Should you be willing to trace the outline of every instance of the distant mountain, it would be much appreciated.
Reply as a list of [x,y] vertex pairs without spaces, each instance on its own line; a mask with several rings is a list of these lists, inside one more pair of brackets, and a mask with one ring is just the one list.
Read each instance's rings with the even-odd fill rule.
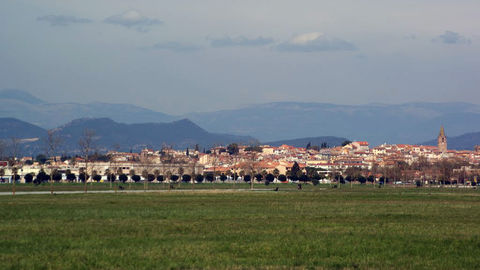
[[271,142],[266,142],[262,144],[264,144],[272,146],[280,146],[284,144],[293,146],[298,147],[306,147],[309,142],[312,146],[320,146],[323,144],[321,143],[326,143],[328,147],[340,146],[343,142],[347,140],[346,138],[335,137],[331,136],[325,136],[323,137],[312,137],[295,139],[287,140],[283,140]]
[[320,103],[279,102],[264,104],[254,105],[239,109],[202,113],[192,113],[184,116],[210,131],[242,135],[252,134],[261,141],[274,141],[286,138],[295,138],[308,137],[314,134],[331,134],[335,136],[349,138],[353,140],[367,140],[373,145],[384,143],[415,143],[431,139],[437,136],[440,126],[444,125],[447,133],[454,136],[469,132],[474,132],[480,124],[480,105],[464,103],[409,103],[397,105],[376,104],[360,105],[340,105]]
[[[84,118],[75,120],[65,125],[59,127],[55,129],[62,142],[59,152],[64,153],[74,153],[79,150],[78,143],[87,128],[95,133],[94,139],[95,149],[102,152],[112,149],[117,146],[123,151],[132,151],[137,152],[146,147],[158,149],[165,145],[178,149],[193,148],[197,143],[202,147],[207,148],[217,144],[224,145],[235,142],[240,143],[251,143],[257,141],[252,137],[210,133],[201,128],[189,120],[185,119],[169,123],[155,123],[127,124],[119,123],[107,118],[88,119]],[[21,151],[24,155],[34,155],[43,152],[46,134],[46,130],[25,122],[19,120],[8,118],[0,118],[0,139],[4,139],[8,142],[11,137],[22,138]]]
[[228,144],[233,142],[244,143],[255,141],[252,137],[210,133],[204,130],[189,120],[185,119],[169,123],[157,123],[125,124],[119,123],[107,118],[101,118],[97,119],[81,119],[75,120],[57,129],[58,133],[65,141],[66,148],[69,152],[78,149],[78,143],[85,129],[93,130],[95,133],[95,144],[99,150],[112,149],[116,144],[124,151],[132,150],[136,152],[146,147],[155,149],[159,149],[164,145],[169,145],[175,148],[180,149],[191,148],[198,144],[202,147],[209,147],[218,144]]
[[25,91],[14,89],[2,89],[4,90],[0,90],[0,99],[7,99],[14,100],[29,104],[36,105],[45,103],[44,101],[36,97]]
[[[474,150],[475,145],[480,145],[480,132],[475,132],[471,133],[467,133],[459,136],[450,137],[447,137],[447,139],[448,149],[459,150]],[[432,145],[436,146],[438,144],[436,138],[435,140],[431,140],[420,144],[421,145]]]
[[53,128],[79,118],[101,118],[106,117],[122,123],[169,122],[178,119],[177,117],[158,112],[132,105],[126,104],[92,103],[87,104],[73,103],[48,103],[37,98],[27,92],[18,90],[6,89],[0,92],[0,117],[11,117],[37,125],[48,129]]
[[0,139],[8,140],[12,138],[21,139],[39,139],[45,136],[46,132],[44,129],[26,122],[12,118],[0,118]]

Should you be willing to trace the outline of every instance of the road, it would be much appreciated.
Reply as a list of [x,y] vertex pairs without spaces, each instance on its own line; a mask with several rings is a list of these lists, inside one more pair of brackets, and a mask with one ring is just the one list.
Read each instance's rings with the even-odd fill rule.
[[[186,189],[178,190],[173,189],[171,190],[146,190],[148,191],[140,190],[118,190],[117,193],[143,193],[147,192],[152,193],[177,192],[200,192],[209,193],[230,192],[261,191],[273,191],[273,189],[256,189],[252,190],[248,189],[198,189],[190,190]],[[49,195],[52,193],[49,191],[17,191],[14,196],[21,195]],[[83,194],[86,192],[82,191],[54,191],[54,195],[56,194],[60,195],[61,194]],[[107,193],[105,194],[112,193],[116,192],[113,190],[93,190],[86,193],[88,194],[92,193],[94,194]],[[12,196],[12,192],[0,192],[0,196]]]

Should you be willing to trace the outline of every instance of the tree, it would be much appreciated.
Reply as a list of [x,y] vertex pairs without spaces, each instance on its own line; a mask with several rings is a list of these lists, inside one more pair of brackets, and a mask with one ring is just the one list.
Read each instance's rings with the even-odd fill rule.
[[0,170],[0,178],[2,178],[2,182],[3,182],[3,178],[5,175],[5,171],[2,167]]
[[227,145],[227,152],[231,155],[235,155],[239,153],[239,148],[238,144],[234,143]]
[[83,157],[85,164],[85,168],[84,179],[82,180],[84,183],[84,192],[87,193],[88,171],[88,167],[90,155],[93,150],[94,146],[94,142],[93,141],[95,134],[92,130],[86,129],[85,129],[82,136],[79,141],[78,143],[80,148],[80,151]]
[[308,142],[307,146],[306,144],[306,148],[308,151],[311,147],[311,142]]
[[205,177],[205,179],[209,182],[213,182],[214,180],[214,175],[211,173],[207,173]]
[[257,145],[253,145],[255,146],[250,146],[245,148],[245,151],[250,152],[262,152],[262,147],[261,147]]
[[157,181],[162,182],[164,181],[164,176],[162,175],[158,175],[156,178]]
[[223,183],[224,182],[227,180],[227,176],[225,174],[221,174],[220,179]]
[[192,178],[191,175],[185,174],[182,176],[182,180],[185,184],[186,183],[190,182]]
[[286,182],[287,180],[287,179],[286,175],[282,174],[281,173],[278,177],[278,180],[281,182]]
[[127,175],[122,173],[122,174],[119,175],[119,180],[123,183],[124,183],[128,180],[128,176]]
[[21,163],[18,164],[19,166],[17,167],[17,156],[19,152],[20,144],[20,139],[13,137],[11,139],[11,145],[12,161],[10,162],[11,170],[13,173],[12,190],[12,194],[15,195],[15,191],[17,175],[18,170],[21,165]]
[[52,175],[51,178],[52,179],[54,180],[52,181],[58,182],[62,180],[62,175],[59,171],[58,173],[58,170],[55,170]]
[[299,164],[296,162],[295,161],[289,173],[289,178],[293,180],[297,180],[300,172],[301,172],[301,170]]
[[306,174],[302,174],[299,178],[299,180],[304,182],[305,184],[309,179],[309,178]]
[[93,179],[94,181],[99,182],[101,181],[102,178],[103,177],[96,172],[94,172]]
[[343,141],[341,145],[344,146],[348,145],[352,143],[353,142],[349,140],[345,140],[344,143]]
[[71,182],[75,181],[76,180],[76,176],[75,174],[70,172],[71,173],[67,173],[66,175],[66,179]]
[[32,183],[33,181],[33,175],[31,174],[26,174],[24,177],[25,183]]
[[149,182],[153,182],[156,178],[154,174],[148,174],[147,177],[147,181]]
[[179,179],[179,176],[174,174],[170,176],[170,180],[174,183]]
[[131,176],[131,179],[136,183],[140,181],[141,179],[141,177],[140,176],[135,174],[136,175]]
[[202,183],[204,179],[203,175],[199,174],[197,174],[195,178],[196,182],[198,183]]
[[276,177],[272,174],[267,174],[265,177],[266,182],[273,182],[275,178]]
[[249,175],[245,175],[243,178],[244,182],[251,182],[251,176]]
[[257,182],[261,182],[263,179],[263,175],[261,174],[257,174],[255,175],[255,179]]
[[57,163],[56,157],[59,146],[61,142],[60,138],[57,134],[55,130],[48,130],[47,132],[47,136],[45,140],[45,151],[47,158],[52,157],[54,157],[53,158],[50,164],[50,190],[53,196],[54,188],[53,184],[54,180],[54,175],[57,170],[56,161]]
[[361,183],[359,184],[365,184],[367,182],[367,178],[366,178],[362,175],[360,175],[357,180]]
[[43,165],[46,163],[47,159],[47,158],[44,154],[40,154],[38,155],[37,155],[35,160],[40,164]]
[[44,171],[42,168],[39,173],[36,175],[36,179],[34,181],[35,184],[40,184],[44,182],[44,181],[48,181],[49,177]]
[[274,177],[278,179],[278,178],[280,174],[280,172],[276,167],[273,171],[273,173]]

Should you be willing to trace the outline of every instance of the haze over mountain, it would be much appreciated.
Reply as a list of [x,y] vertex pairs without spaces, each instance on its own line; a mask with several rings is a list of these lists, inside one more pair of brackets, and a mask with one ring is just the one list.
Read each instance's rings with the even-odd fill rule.
[[410,103],[394,105],[378,104],[356,105],[340,105],[321,103],[280,102],[276,103],[260,104],[238,109],[204,113],[193,113],[185,116],[204,128],[216,132],[223,132],[242,135],[253,134],[261,141],[271,141],[289,138],[296,138],[328,135],[343,137],[355,140],[363,140],[368,141],[373,145],[384,143],[416,143],[436,138],[441,125],[444,125],[447,133],[453,136],[478,131],[480,124],[480,106],[466,103]]
[[2,105],[0,108],[0,117],[11,117],[37,125],[47,129],[53,128],[79,118],[111,118],[112,120],[124,123],[167,122],[175,120],[180,118],[132,105],[128,104],[112,104],[99,102],[86,104],[76,103],[50,103],[36,97],[25,91],[10,89],[5,89],[0,92],[0,102]]
[[[480,132],[471,132],[473,133],[469,133],[463,134],[459,136],[447,137],[448,149],[461,150],[473,150],[476,145],[480,145]],[[437,145],[437,140],[429,140],[429,141],[421,143],[423,145]]]
[[[96,150],[103,152],[114,149],[118,146],[118,150],[125,151],[132,151],[137,152],[146,147],[150,147],[154,149],[159,149],[165,145],[178,149],[193,148],[197,143],[201,147],[209,148],[214,145],[225,145],[233,142],[246,144],[257,141],[252,137],[210,133],[206,131],[187,119],[180,120],[168,123],[153,123],[127,124],[119,123],[107,118],[89,119],[85,118],[75,120],[56,129],[57,134],[61,139],[60,153],[74,153],[78,151],[78,143],[87,128],[95,132],[94,141]],[[12,137],[22,139],[20,151],[25,155],[35,155],[43,152],[45,145],[46,130],[26,122],[10,118],[0,118],[0,139],[8,140]]]
[[480,125],[480,105],[465,103],[416,103],[396,104],[339,105],[324,103],[281,102],[253,105],[242,108],[201,113],[191,113],[180,116],[173,116],[132,105],[99,103],[86,104],[72,103],[47,103],[23,91],[13,90],[0,91],[0,117],[12,117],[47,128],[57,127],[78,118],[109,118],[117,122],[129,124],[138,123],[160,123],[187,118],[206,130],[213,132],[255,137],[263,142],[330,135],[345,138],[368,141],[373,145],[384,143],[408,143],[412,144],[436,138],[440,126],[444,125],[448,135],[455,136],[470,132],[477,132]]

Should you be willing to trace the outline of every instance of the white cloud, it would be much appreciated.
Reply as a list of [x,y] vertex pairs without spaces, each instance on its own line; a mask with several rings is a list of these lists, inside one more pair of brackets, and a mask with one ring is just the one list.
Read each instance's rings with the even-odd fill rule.
[[110,16],[103,21],[110,24],[120,25],[129,28],[134,28],[139,31],[143,32],[148,31],[148,27],[155,25],[164,24],[161,20],[154,18],[150,18],[141,14],[139,11],[134,10],[130,10],[121,14]]
[[355,45],[347,41],[341,39],[335,38],[330,37],[322,33],[318,32],[314,32],[310,33],[307,33],[295,36],[290,40],[286,42],[279,44],[276,48],[281,51],[296,52],[307,52],[330,51],[348,51],[356,49]]

